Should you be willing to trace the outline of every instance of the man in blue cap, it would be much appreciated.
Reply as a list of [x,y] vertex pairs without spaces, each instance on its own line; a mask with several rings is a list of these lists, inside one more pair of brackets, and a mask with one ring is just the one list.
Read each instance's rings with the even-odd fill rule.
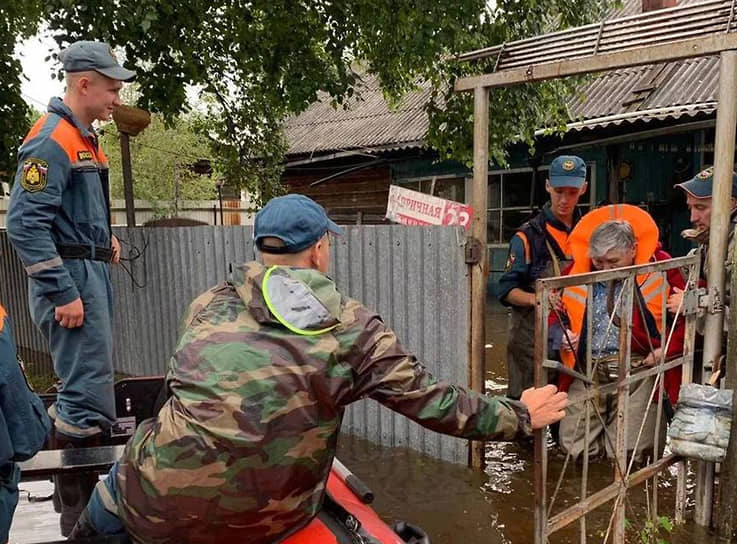
[[[701,256],[701,279],[708,279],[710,266],[708,246],[712,207],[713,167],[709,167],[696,174],[693,178],[686,182],[674,185],[686,193],[686,203],[688,207],[693,228],[684,230],[681,234],[683,238],[699,244],[697,249]],[[729,321],[728,316],[732,266],[731,262],[734,248],[734,230],[737,223],[737,173],[733,172],[730,210],[731,210],[727,257],[724,264],[725,268],[725,313],[724,326],[726,332]],[[668,308],[672,313],[676,312],[681,304],[682,292],[679,288],[675,288],[675,293],[669,297]],[[704,318],[697,320],[697,329],[703,333]]]
[[558,276],[570,261],[567,239],[580,216],[577,206],[580,198],[587,189],[587,172],[585,162],[578,156],[559,156],[552,161],[546,183],[546,189],[551,199],[536,216],[522,225],[511,239],[505,273],[500,277],[495,294],[503,304],[511,307],[510,333],[507,350],[508,384],[507,396],[519,399],[524,391],[534,385],[535,313],[535,281],[539,278]]
[[[29,279],[29,304],[32,319],[48,341],[56,373],[61,382],[56,404],[49,410],[55,424],[54,443],[55,448],[84,447],[99,444],[102,431],[108,429],[115,418],[112,357],[112,293],[109,264],[119,260],[119,243],[111,232],[109,204],[108,164],[92,125],[95,120],[107,121],[120,101],[119,93],[124,81],[131,81],[136,74],[121,66],[107,43],[78,40],[62,52],[60,58],[65,72],[66,88],[64,98],[52,98],[47,113],[34,124],[19,150],[19,160],[9,206],[7,226],[9,237],[24,266]],[[61,511],[61,531],[65,536],[71,531],[96,482],[96,474],[56,476],[56,503]]]
[[305,526],[321,509],[345,406],[367,396],[435,431],[469,439],[513,440],[562,418],[568,397],[551,386],[526,392],[520,402],[481,395],[436,379],[403,346],[375,312],[341,294],[327,274],[330,257],[330,233],[340,234],[343,230],[330,220],[321,206],[304,196],[294,194],[272,199],[256,216],[253,236],[264,262],[249,262],[235,269],[230,280],[195,298],[184,321],[184,330],[170,363],[167,382],[171,395],[156,417],[141,423],[106,480],[97,487],[72,536],[76,537],[128,533],[134,542],[179,543],[241,542],[271,544]]

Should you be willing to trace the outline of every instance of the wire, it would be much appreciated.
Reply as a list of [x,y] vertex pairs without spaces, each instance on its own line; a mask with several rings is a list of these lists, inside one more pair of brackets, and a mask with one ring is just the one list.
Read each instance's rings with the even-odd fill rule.
[[45,103],[23,92],[21,92],[21,96],[27,100],[29,100],[45,108],[48,106],[48,103]]
[[188,158],[186,159],[202,160],[202,159],[210,161],[212,163],[218,163],[222,165],[223,161],[216,159],[196,155],[192,155],[180,153],[165,149],[163,149],[153,146],[139,142],[136,142],[136,145],[142,147],[158,151],[179,157]]
[[[131,269],[125,264],[126,262],[131,264],[143,257],[144,257],[150,242],[150,235],[144,232],[144,246],[140,249],[134,244],[128,241],[118,237],[120,243],[129,247],[128,251],[129,257],[120,257],[119,265],[131,279],[132,285],[136,288],[142,289],[146,287],[147,283],[147,279],[144,279],[142,283],[137,280]],[[144,277],[146,270],[144,265]]]

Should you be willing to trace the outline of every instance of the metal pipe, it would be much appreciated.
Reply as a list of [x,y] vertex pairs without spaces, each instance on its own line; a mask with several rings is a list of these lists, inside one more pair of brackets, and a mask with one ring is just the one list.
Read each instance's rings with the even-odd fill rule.
[[[470,298],[470,331],[469,336],[470,360],[470,389],[483,394],[485,386],[485,321],[487,276],[488,272],[487,241],[488,158],[489,131],[489,89],[478,87],[474,94],[474,158],[472,200],[472,206],[475,211],[471,226],[471,238],[470,243],[475,245],[479,252],[479,262],[469,264],[471,281]],[[471,442],[471,467],[482,469],[484,464],[484,442]]]
[[[710,230],[708,252],[709,265],[707,287],[711,303],[706,315],[704,341],[704,371],[720,357],[723,332],[723,312],[725,269],[723,265],[726,257],[730,220],[732,176],[734,166],[735,128],[737,121],[737,95],[734,91],[737,86],[737,50],[727,50],[720,53],[719,98],[715,138],[715,157]],[[713,496],[714,470],[714,463],[697,462],[695,522],[702,526],[709,526],[711,521]],[[705,371],[702,375],[702,383],[709,379]]]
[[[534,480],[535,492],[534,515],[534,544],[544,544],[548,542],[547,500],[546,482],[547,478],[547,449],[545,429],[539,429],[534,432]],[[543,368],[543,361],[547,359],[548,317],[550,310],[548,291],[542,281],[537,280],[535,287],[536,298],[535,313],[535,336],[534,381],[535,387],[543,387],[547,381]]]
[[374,499],[374,495],[373,493],[364,482],[353,473],[341,462],[336,458],[334,457],[332,467],[335,473],[342,482],[365,504],[370,504]]
[[[719,491],[720,495],[719,508],[716,525],[718,534],[723,540],[729,541],[737,534],[737,505],[734,500],[737,495],[737,431],[733,431],[730,435],[725,461],[721,465]],[[725,389],[733,389],[733,403],[732,422],[737,421],[737,312],[730,312],[729,324],[727,355],[725,363],[726,367]],[[735,257],[734,253],[728,256],[732,264],[730,292],[737,293],[737,274],[734,263]]]

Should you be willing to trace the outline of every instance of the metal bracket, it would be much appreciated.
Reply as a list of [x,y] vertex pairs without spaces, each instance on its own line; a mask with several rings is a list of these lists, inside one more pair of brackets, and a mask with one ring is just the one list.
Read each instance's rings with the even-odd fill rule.
[[684,293],[683,297],[682,314],[685,316],[697,314],[704,308],[706,308],[708,304],[708,296],[705,288],[696,288],[692,289],[687,289]]
[[478,239],[472,237],[468,237],[466,241],[465,250],[465,260],[466,264],[471,265],[475,265],[481,262],[481,257],[483,253],[482,249],[482,245]]
[[[723,313],[724,306],[720,292],[716,287],[712,287],[710,292],[703,288],[696,290],[698,297],[698,309],[707,313],[714,314]],[[684,309],[685,307],[685,298],[684,300]]]

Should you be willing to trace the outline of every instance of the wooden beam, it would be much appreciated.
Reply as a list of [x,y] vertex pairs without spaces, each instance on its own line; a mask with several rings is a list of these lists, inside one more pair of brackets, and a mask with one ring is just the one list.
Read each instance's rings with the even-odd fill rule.
[[[488,273],[487,240],[488,159],[489,101],[489,91],[485,89],[476,89],[474,99],[474,157],[472,198],[473,218],[471,228],[471,238],[468,242],[478,251],[479,261],[470,264],[471,287],[470,292],[470,328],[469,337],[470,385],[471,389],[483,394],[485,387],[485,322],[487,277]],[[482,469],[484,464],[484,442],[471,442],[471,467]]]
[[723,51],[737,48],[737,33],[724,33],[669,43],[642,47],[611,53],[535,65],[457,79],[454,87],[456,92],[466,92],[478,88],[490,88],[516,85],[528,82],[540,81],[587,73],[594,73],[622,68],[717,54]]
[[123,175],[124,194],[127,223],[128,227],[136,227],[135,214],[135,208],[133,184],[130,149],[129,136],[126,132],[120,131],[121,158]]

